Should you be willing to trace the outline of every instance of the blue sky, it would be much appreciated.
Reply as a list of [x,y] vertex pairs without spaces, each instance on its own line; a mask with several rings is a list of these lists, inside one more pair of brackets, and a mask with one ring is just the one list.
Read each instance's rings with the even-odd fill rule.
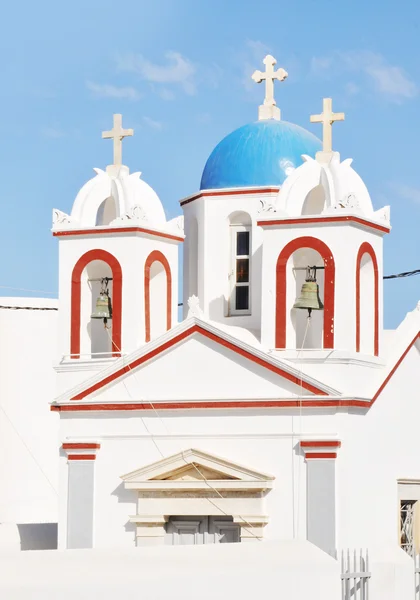
[[[0,48],[2,70],[0,163],[3,169],[1,206],[2,260],[0,286],[57,291],[57,243],[50,234],[52,207],[69,212],[77,191],[93,174],[92,167],[104,168],[112,159],[112,143],[101,139],[101,131],[112,128],[112,113],[122,112],[124,126],[135,128],[135,137],[124,141],[124,162],[153,186],[163,201],[168,217],[180,215],[179,199],[198,190],[202,169],[213,147],[227,132],[256,119],[263,92],[249,77],[269,50],[290,74],[286,82],[277,85],[276,98],[285,120],[296,122],[321,136],[320,126],[309,124],[309,114],[320,113],[322,97],[332,96],[334,110],[346,112],[346,121],[334,127],[334,146],[343,158],[354,157],[354,167],[366,181],[376,209],[390,203],[393,230],[385,242],[385,273],[391,273],[420,268],[420,169],[417,163],[420,111],[420,64],[418,60],[420,32],[420,3],[414,0],[372,2],[361,0],[338,3],[332,0],[301,0],[297,2],[234,0],[119,0],[74,0],[67,4],[46,0],[30,3],[8,3],[3,9]],[[394,327],[420,299],[420,276],[385,283],[385,326]],[[3,288],[0,295],[25,295]]]

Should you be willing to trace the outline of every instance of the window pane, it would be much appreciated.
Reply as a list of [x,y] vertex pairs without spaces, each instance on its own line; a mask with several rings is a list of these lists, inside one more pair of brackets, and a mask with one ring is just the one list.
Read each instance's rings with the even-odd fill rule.
[[236,281],[239,283],[249,282],[249,259],[237,259],[236,262]]
[[236,289],[236,310],[248,310],[249,306],[249,286],[237,286]]
[[249,255],[249,233],[248,231],[244,231],[242,232],[237,232],[237,249],[236,253],[238,256],[243,255]]

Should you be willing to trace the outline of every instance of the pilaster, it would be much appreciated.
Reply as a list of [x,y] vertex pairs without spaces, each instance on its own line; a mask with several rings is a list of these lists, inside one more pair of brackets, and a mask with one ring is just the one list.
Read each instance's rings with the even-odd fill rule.
[[94,467],[97,453],[101,444],[94,442],[66,442],[61,446],[67,455],[68,465],[68,487],[67,510],[67,536],[66,549],[92,548],[94,543]]
[[336,496],[335,463],[337,456],[337,451],[341,446],[341,442],[337,440],[313,440],[309,441],[301,441],[300,445],[305,455],[307,471],[307,540],[314,544],[332,556],[336,558]]

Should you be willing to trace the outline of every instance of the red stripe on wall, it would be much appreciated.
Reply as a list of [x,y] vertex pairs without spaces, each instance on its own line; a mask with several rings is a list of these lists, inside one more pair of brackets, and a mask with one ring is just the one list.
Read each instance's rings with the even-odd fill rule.
[[333,452],[315,452],[313,453],[305,453],[305,459],[336,459],[337,457],[337,453]]

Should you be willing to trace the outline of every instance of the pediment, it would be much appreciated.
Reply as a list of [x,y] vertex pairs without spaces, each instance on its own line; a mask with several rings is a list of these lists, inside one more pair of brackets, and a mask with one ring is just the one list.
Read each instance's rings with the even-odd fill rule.
[[78,388],[70,391],[57,401],[92,399],[99,402],[142,402],[144,398],[158,402],[173,402],[295,398],[299,396],[327,396],[337,392],[259,349],[231,337],[201,321],[200,324],[183,324],[160,339],[147,344],[129,357],[115,363],[111,373],[108,369],[106,376],[99,374]]
[[259,490],[264,490],[272,487],[273,477],[211,454],[195,449],[189,449],[140,468],[121,477],[127,489],[148,490],[196,490],[208,488],[211,481],[210,487],[217,489],[242,490],[246,489]]

